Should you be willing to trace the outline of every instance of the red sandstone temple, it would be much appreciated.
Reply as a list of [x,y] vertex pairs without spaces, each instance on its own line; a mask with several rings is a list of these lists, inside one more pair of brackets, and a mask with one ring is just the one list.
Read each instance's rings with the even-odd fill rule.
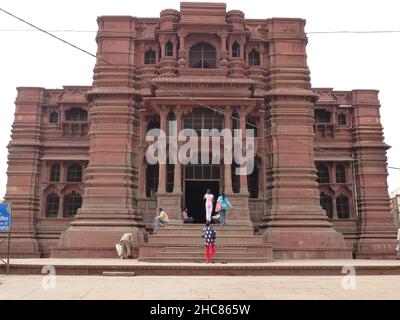
[[[324,258],[389,258],[395,255],[395,228],[391,214],[387,186],[386,152],[379,112],[378,90],[335,91],[330,88],[311,88],[306,51],[307,37],[304,31],[305,21],[301,19],[275,18],[267,19],[246,19],[240,10],[227,11],[224,3],[200,3],[182,2],[179,10],[164,9],[157,18],[142,18],[127,16],[103,16],[98,18],[97,55],[92,86],[66,86],[61,89],[18,87],[15,116],[9,148],[8,180],[5,200],[13,206],[12,255],[18,257],[116,257],[115,244],[124,232],[132,232],[136,238],[135,256],[144,261],[186,261],[202,255],[201,224],[183,225],[178,219],[184,206],[198,223],[204,215],[203,193],[209,187],[216,196],[223,189],[234,206],[228,213],[228,225],[222,229],[217,226],[219,258],[229,261],[269,261],[273,259]],[[249,177],[234,174],[235,164],[179,164],[148,164],[145,157],[147,147],[146,132],[152,128],[166,129],[170,119],[176,120],[178,128],[217,128],[246,128],[255,125],[255,169]],[[158,207],[167,210],[172,222],[155,235],[150,235]]]

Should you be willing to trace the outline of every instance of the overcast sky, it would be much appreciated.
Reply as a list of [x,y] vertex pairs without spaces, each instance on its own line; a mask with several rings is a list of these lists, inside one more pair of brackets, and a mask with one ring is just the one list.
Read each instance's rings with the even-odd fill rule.
[[[399,118],[400,114],[400,33],[388,33],[386,34],[310,34],[307,50],[312,83],[312,87],[327,87],[339,90],[364,89],[380,89],[381,114],[386,144],[393,146],[388,152],[388,164],[400,168]],[[16,90],[17,86],[30,86],[50,88],[60,88],[64,85],[91,85],[94,59],[40,32],[22,32],[0,31],[0,109],[0,200],[5,193],[7,161],[7,145],[10,139],[10,131],[14,115]],[[375,0],[353,1],[346,0],[326,1],[309,0],[249,1],[230,0],[226,1],[228,10],[236,9],[244,11],[246,18],[299,17],[307,20],[306,31],[367,30],[400,30],[400,0]],[[128,15],[142,17],[158,17],[161,10],[168,8],[179,9],[179,1],[165,0],[139,1],[129,0],[66,1],[42,0],[31,1],[13,0],[1,0],[0,7],[45,29],[52,30],[69,29],[89,31],[97,30],[96,16],[105,15]],[[95,32],[83,32],[79,33],[56,33],[60,36],[93,53],[96,53]],[[29,27],[0,12],[0,30],[11,29],[31,29]],[[389,170],[389,192],[400,187],[400,170]],[[206,2],[222,2],[210,0]]]

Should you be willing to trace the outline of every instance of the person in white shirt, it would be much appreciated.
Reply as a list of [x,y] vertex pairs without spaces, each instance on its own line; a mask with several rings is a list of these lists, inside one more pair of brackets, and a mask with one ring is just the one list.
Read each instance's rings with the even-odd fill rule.
[[117,254],[119,254],[121,259],[133,258],[132,257],[132,251],[134,244],[134,238],[132,233],[126,233],[124,234],[123,234],[120,240],[121,250],[121,252]]
[[211,189],[207,189],[207,191],[203,198],[204,199],[205,199],[206,218],[206,222],[211,222],[211,217],[213,209],[213,205],[214,197],[211,193]]

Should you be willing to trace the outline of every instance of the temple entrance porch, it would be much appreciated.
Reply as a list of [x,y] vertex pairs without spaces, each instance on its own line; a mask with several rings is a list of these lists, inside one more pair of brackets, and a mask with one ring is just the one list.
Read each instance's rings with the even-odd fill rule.
[[[189,216],[193,217],[195,223],[205,223],[205,207],[203,197],[207,189],[210,189],[216,200],[219,193],[219,181],[211,180],[200,181],[192,180],[186,180],[184,190],[185,200],[185,206],[188,210]],[[213,214],[215,213],[213,210]]]

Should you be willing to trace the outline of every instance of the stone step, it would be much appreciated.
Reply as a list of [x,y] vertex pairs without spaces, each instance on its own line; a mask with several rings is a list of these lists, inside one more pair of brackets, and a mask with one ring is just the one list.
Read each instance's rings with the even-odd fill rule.
[[[172,245],[183,243],[190,244],[203,244],[203,239],[198,235],[175,235],[165,234],[167,235],[159,234],[149,236],[148,243],[152,244],[157,243]],[[262,242],[262,238],[259,236],[242,236],[220,235],[217,234],[216,244],[235,244],[239,243],[254,244],[258,244]]]
[[[139,259],[140,261],[153,262],[171,263],[176,262],[182,262],[191,263],[189,262],[205,263],[205,258],[204,256],[198,259],[190,257],[148,257],[144,259]],[[269,262],[273,260],[271,258],[257,257],[246,257],[242,258],[238,257],[226,258],[218,258],[217,256],[212,260],[218,263],[256,263]]]
[[[203,245],[202,246],[184,247],[165,247],[165,250],[162,252],[189,252],[187,253],[196,252],[204,252],[205,248]],[[255,251],[248,247],[234,247],[220,246],[216,246],[216,250],[217,249],[221,252],[225,252],[233,254],[237,253],[250,252],[255,252]]]
[[[196,235],[200,236],[202,229],[191,229],[193,230],[187,229],[176,229],[172,228],[164,229],[166,228],[161,228],[156,232],[151,235],[168,235],[172,234],[177,235]],[[215,230],[218,237],[220,235],[239,236],[253,236],[254,232],[251,230],[227,230],[221,229],[223,230]]]
[[[201,251],[203,252],[161,252],[157,253],[154,257],[168,257],[180,259],[183,258],[190,258],[197,259],[205,257],[205,250]],[[216,250],[216,257],[221,258],[227,258],[232,259],[238,257],[242,258],[249,257],[259,258],[259,257],[256,252],[243,252],[239,254],[233,254],[230,252],[221,252],[220,250]]]

